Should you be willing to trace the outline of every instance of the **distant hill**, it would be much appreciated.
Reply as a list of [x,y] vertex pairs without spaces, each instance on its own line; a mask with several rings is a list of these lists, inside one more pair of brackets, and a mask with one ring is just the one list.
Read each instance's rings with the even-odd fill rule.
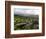
[[36,18],[40,17],[38,15],[30,14],[13,14],[16,16],[28,17],[32,17]]

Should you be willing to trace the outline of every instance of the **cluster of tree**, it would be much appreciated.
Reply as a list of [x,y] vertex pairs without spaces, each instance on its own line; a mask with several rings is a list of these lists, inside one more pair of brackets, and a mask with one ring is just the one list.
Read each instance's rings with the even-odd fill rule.
[[15,15],[14,18],[14,30],[23,30],[27,29],[25,30],[30,29],[35,29],[34,25],[35,26],[36,26],[36,29],[40,28],[35,25],[38,25],[39,23],[38,22],[38,18],[30,17],[19,16]]

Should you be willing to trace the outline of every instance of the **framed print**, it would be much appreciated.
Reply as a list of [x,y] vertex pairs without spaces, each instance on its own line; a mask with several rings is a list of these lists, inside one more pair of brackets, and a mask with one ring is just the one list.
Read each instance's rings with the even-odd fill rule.
[[44,3],[40,3],[30,2],[25,2],[11,1],[5,1],[5,38],[10,38],[23,37],[29,37],[40,36],[44,36],[45,34],[45,10],[44,5],[45,7]]

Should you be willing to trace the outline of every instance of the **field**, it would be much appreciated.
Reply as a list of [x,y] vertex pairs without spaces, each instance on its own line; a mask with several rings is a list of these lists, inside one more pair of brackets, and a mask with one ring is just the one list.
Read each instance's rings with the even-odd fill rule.
[[38,21],[39,19],[38,15],[36,15],[26,16],[14,15],[14,30],[26,30],[35,29],[39,29],[39,25]]

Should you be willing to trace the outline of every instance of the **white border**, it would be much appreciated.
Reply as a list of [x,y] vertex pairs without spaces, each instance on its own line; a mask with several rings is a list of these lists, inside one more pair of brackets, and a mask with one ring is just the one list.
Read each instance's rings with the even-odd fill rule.
[[[11,34],[21,34],[32,33],[39,33],[37,32],[41,33],[42,31],[42,7],[38,6],[23,6],[15,5],[11,5]],[[32,30],[14,30],[14,8],[36,8],[37,9],[38,8],[40,10],[39,15],[39,29],[35,30],[36,29]]]

